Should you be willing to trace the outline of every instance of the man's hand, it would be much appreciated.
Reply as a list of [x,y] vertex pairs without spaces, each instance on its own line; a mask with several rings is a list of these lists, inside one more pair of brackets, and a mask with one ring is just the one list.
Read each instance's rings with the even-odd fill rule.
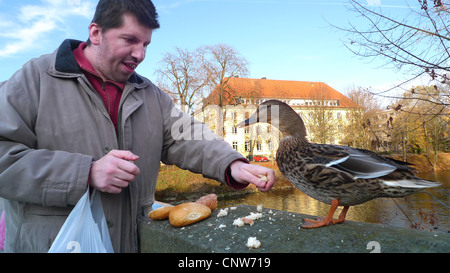
[[116,194],[120,193],[122,189],[128,186],[140,172],[139,168],[134,163],[139,157],[129,151],[113,150],[100,159],[94,162],[91,167],[91,180],[90,185],[95,188],[101,191]]
[[230,165],[232,178],[233,177],[237,183],[248,184],[250,183],[255,185],[260,192],[265,192],[271,189],[275,182],[275,174],[274,170],[257,165],[248,164],[241,161],[235,161]]

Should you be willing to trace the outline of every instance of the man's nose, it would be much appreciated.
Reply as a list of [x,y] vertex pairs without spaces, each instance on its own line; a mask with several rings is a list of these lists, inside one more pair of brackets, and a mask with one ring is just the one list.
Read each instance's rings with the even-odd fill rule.
[[140,63],[145,59],[146,53],[146,47],[142,45],[136,45],[133,49],[132,53],[132,57],[139,63]]

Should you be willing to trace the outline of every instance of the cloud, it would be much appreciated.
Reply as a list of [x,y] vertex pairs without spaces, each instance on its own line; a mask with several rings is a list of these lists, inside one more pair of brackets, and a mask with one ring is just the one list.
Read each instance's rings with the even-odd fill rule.
[[92,2],[84,0],[41,0],[39,4],[24,5],[19,8],[19,12],[12,16],[13,11],[9,9],[8,14],[0,14],[0,26],[2,30],[0,37],[5,42],[0,45],[0,57],[5,57],[20,53],[39,43],[41,39],[51,36],[56,31],[67,31],[70,27],[67,21],[70,16],[79,16],[87,18],[91,18],[95,9]]
[[381,6],[381,0],[367,0],[367,4],[370,6]]

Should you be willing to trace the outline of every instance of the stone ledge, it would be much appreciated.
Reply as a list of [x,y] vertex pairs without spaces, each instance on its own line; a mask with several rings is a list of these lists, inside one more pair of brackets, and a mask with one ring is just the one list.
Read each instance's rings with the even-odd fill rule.
[[[239,205],[236,210],[229,210],[228,216],[217,218],[218,210],[214,211],[211,217],[200,222],[183,228],[176,228],[170,225],[169,220],[159,221],[150,220],[140,224],[141,252],[172,253],[297,253],[305,252],[312,253],[369,253],[378,247],[382,253],[401,253],[450,252],[450,235],[443,233],[434,233],[374,224],[347,221],[343,224],[315,229],[305,229],[299,228],[304,218],[311,218],[311,216],[283,211],[263,209],[263,218],[254,221],[254,226],[246,225],[242,227],[233,226],[233,221],[237,218],[244,217],[257,210],[255,206]],[[249,237],[256,237],[261,243],[261,247],[257,249],[250,249],[245,245]],[[221,224],[226,226],[219,228]]]

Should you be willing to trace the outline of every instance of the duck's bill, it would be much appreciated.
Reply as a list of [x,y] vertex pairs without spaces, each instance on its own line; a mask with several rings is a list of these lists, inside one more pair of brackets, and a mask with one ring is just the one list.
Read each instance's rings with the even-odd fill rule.
[[248,127],[250,124],[250,119],[248,119],[246,120],[241,122],[236,125],[236,127],[241,128]]
[[254,115],[252,116],[248,119],[247,119],[244,121],[237,124],[236,127],[240,128],[247,127],[250,125],[258,123],[259,121],[257,116]]
[[255,124],[262,121],[263,122],[267,122],[267,120],[260,120],[260,114],[259,112],[255,112],[254,114],[249,117],[249,118],[244,121],[241,122],[236,125],[236,127],[240,128],[247,127],[250,125]]

